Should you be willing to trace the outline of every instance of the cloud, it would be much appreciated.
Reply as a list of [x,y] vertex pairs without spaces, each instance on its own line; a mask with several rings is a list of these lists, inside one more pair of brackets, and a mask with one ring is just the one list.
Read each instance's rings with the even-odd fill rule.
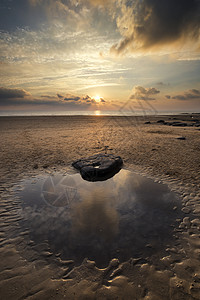
[[[171,97],[171,99],[182,100],[191,100],[196,99],[200,100],[200,90],[194,89],[190,89],[192,90],[187,91],[182,94],[174,95],[176,96]],[[168,99],[170,99],[169,97]]]
[[72,96],[74,95],[70,96],[70,95],[66,97],[65,96],[64,101],[77,101],[81,99],[81,98],[77,96]]
[[7,99],[14,98],[23,98],[31,95],[30,94],[30,93],[26,91],[23,89],[16,89],[0,87],[0,99],[4,99],[9,98]]
[[48,95],[42,95],[39,97],[52,100],[57,100],[57,97],[56,96]]
[[56,105],[60,103],[62,101],[58,101],[57,97],[50,95],[41,95],[40,97],[36,98],[24,89],[14,89],[0,88],[0,106],[22,106],[20,105],[31,106],[52,105]]
[[82,192],[81,196],[84,200],[80,204],[76,205],[72,212],[72,233],[76,236],[86,237],[91,236],[96,238],[97,237],[102,239],[107,242],[111,240],[116,236],[118,232],[119,220],[118,213],[116,209],[112,204],[110,200],[110,195],[104,190],[98,189],[89,194],[83,193]]
[[[95,104],[97,103],[95,99],[95,98],[92,97],[88,95],[83,96],[79,96],[70,94],[65,94],[65,95],[57,93],[57,97],[45,95],[40,97],[46,97],[46,99],[53,99],[51,100],[57,99],[57,103],[63,103],[68,102],[73,103],[78,105],[83,104],[91,105],[89,104]],[[100,102],[103,103],[107,102],[102,98],[100,98]]]
[[[56,48],[60,49],[63,45],[65,50],[69,48],[69,37],[65,38],[67,32],[83,32],[88,33],[95,32],[95,37],[102,35],[107,39],[104,38],[104,45],[99,44],[98,49],[98,53],[105,53],[111,46],[111,52],[122,54],[128,51],[147,50],[151,49],[156,50],[161,46],[165,47],[169,45],[180,46],[191,40],[196,42],[199,38],[200,6],[200,0],[102,0],[29,0],[30,5],[29,10],[34,12],[41,13],[40,22],[36,19],[36,24],[41,24],[52,25],[51,36],[45,39],[43,47],[49,52]],[[88,43],[80,40],[79,47],[86,47]],[[38,40],[43,37],[41,31],[34,39]],[[47,44],[53,42],[54,36],[58,41],[51,46]],[[58,35],[56,32],[60,27],[64,27]],[[22,3],[19,7],[20,11],[23,9]],[[27,27],[31,29],[33,21]],[[72,34],[74,40],[77,34]],[[22,17],[27,15],[26,10]],[[33,47],[30,44],[31,54]],[[22,27],[17,23],[17,28]],[[77,51],[78,47],[72,47]],[[33,50],[38,51],[38,47]],[[28,38],[31,39],[31,33]],[[121,35],[122,39],[119,41]]]
[[170,83],[158,82],[155,84],[159,86],[164,86],[162,87],[166,86],[170,86]]
[[156,98],[151,96],[156,95],[161,92],[157,89],[153,87],[151,88],[145,88],[141,86],[136,86],[135,88],[134,86],[133,92],[134,92],[130,97],[130,99],[145,100],[156,100],[154,99]]
[[121,11],[119,16],[117,18],[117,26],[123,38],[119,43],[112,46],[111,51],[116,53],[121,54],[127,51],[145,50],[155,50],[160,47],[171,45],[178,46],[183,45],[191,40],[199,42],[200,6],[200,0],[142,0],[129,0],[131,1],[123,0],[118,2]]
[[116,0],[89,0],[90,3],[95,6],[99,6],[106,7],[104,6],[108,7],[111,7],[112,4],[116,2]]
[[[62,99],[65,101],[77,102],[82,103],[92,104],[96,104],[96,103],[95,99],[89,96],[90,95],[82,96],[83,97],[67,94],[69,95],[67,95]],[[104,103],[102,102],[106,102],[105,100],[101,98],[100,101],[100,102]]]
[[[10,89],[2,87],[0,89],[0,106],[3,107],[15,106],[20,108],[21,106],[30,107],[34,107],[43,106],[51,108],[52,107],[62,108],[66,108],[70,110],[81,110],[88,109],[88,107],[94,108],[97,103],[94,98],[93,98],[88,95],[84,96],[80,96],[68,94],[63,94],[57,93],[56,96],[46,94],[36,98],[24,89]],[[106,101],[102,97],[100,102],[104,104]]]
[[90,0],[91,3],[95,5],[105,5],[109,3],[109,1],[111,2],[112,0],[111,1],[109,0],[94,0]]
[[57,97],[60,99],[63,99],[65,97],[62,95],[57,93]]
[[81,101],[86,101],[88,103],[96,103],[95,99],[91,97],[88,95],[87,95],[81,99],[83,100]]
[[75,29],[86,29],[87,27],[90,23],[90,16],[88,8],[87,10],[87,5],[88,1],[63,0],[29,0],[30,5],[34,7],[38,7],[42,10],[44,10],[45,14],[46,15],[49,22],[50,23],[54,23],[56,26],[61,24],[65,24],[69,25],[68,30],[70,29],[74,30]]
[[89,100],[90,102],[91,98],[89,95],[85,95],[87,96],[83,97],[83,100],[88,101]]

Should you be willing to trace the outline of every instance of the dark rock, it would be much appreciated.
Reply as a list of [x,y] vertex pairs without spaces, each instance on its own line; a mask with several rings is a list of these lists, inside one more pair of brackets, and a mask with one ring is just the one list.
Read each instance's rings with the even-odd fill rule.
[[123,164],[123,161],[120,156],[115,156],[111,154],[98,154],[93,156],[86,158],[81,159],[72,163],[72,166],[79,170],[81,175],[83,179],[90,181],[102,181],[110,178],[116,174],[118,172],[119,172]]
[[178,140],[186,140],[186,138],[181,136],[182,137],[177,137]]
[[45,169],[49,167],[49,166],[50,165],[46,164],[44,165],[43,166],[44,170]]
[[187,123],[179,122],[173,122],[169,125],[174,126],[181,127],[185,127],[189,125]]
[[185,127],[189,125],[186,123],[174,121],[175,122],[171,122],[165,123],[165,125],[174,126],[181,127]]
[[151,122],[149,121],[147,121],[143,124],[151,124]]
[[[194,119],[191,121],[199,123],[200,121],[199,119]],[[193,118],[193,117],[192,116],[192,118]]]
[[38,169],[38,164],[34,164],[33,169]]
[[161,123],[164,124],[166,122],[163,120],[158,120],[157,123]]

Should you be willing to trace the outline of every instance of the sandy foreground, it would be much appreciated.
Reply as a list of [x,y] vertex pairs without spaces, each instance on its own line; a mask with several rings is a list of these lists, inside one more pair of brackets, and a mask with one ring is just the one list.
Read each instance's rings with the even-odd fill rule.
[[[127,299],[200,299],[200,293],[200,129],[199,125],[200,115],[196,114],[175,116],[133,117],[76,116],[56,117],[0,117],[0,187],[1,197],[0,208],[0,299]],[[133,252],[127,261],[119,261],[113,257],[106,267],[101,268],[91,261],[86,259],[78,265],[54,252],[50,248],[46,240],[38,244],[31,240],[29,236],[28,228],[23,231],[18,231],[19,223],[23,221],[19,211],[21,207],[20,200],[13,197],[13,186],[20,185],[20,180],[42,174],[51,174],[57,171],[70,170],[72,161],[82,157],[86,157],[101,152],[105,152],[119,155],[123,158],[125,167],[147,177],[167,183],[172,190],[176,192],[180,199],[181,211],[175,222],[171,226],[172,230],[171,239],[161,247],[146,244],[140,258]],[[171,123],[178,122],[186,123],[187,127],[164,124],[160,120]]]

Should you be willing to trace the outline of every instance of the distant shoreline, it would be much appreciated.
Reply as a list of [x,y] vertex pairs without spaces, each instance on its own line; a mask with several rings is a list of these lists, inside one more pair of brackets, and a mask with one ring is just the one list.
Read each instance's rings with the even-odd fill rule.
[[57,113],[55,114],[47,114],[49,113],[43,114],[17,114],[1,114],[0,112],[0,118],[5,117],[91,117],[89,116],[96,117],[149,117],[166,116],[170,116],[193,115],[200,115],[200,112],[159,112],[154,114],[148,113],[135,113],[137,114],[129,113],[126,112],[122,113],[117,112],[111,113],[103,112],[97,115],[95,112],[90,112],[80,113],[72,112],[74,113],[62,114]]

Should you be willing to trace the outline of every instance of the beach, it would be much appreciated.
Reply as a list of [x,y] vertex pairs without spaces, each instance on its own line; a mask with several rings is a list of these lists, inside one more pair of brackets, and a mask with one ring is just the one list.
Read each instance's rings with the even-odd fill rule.
[[[181,115],[147,116],[47,116],[0,117],[0,162],[1,222],[0,251],[1,255],[0,266],[0,294],[2,299],[144,299],[148,300],[167,299],[199,299],[200,295],[200,231],[200,126],[200,114],[183,114]],[[33,178],[39,174],[50,174],[72,170],[71,163],[80,158],[93,155],[98,153],[110,153],[121,156],[124,162],[124,168],[166,184],[178,195],[181,204],[180,215],[172,226],[172,239],[162,249],[155,253],[152,245],[145,245],[145,257],[134,257],[134,253],[127,261],[119,261],[113,256],[107,267],[101,268],[87,258],[79,265],[74,264],[68,259],[64,259],[50,249],[47,240],[36,245],[28,236],[28,228],[18,234],[19,222],[23,222],[22,216],[18,213],[21,209],[20,199],[13,199],[13,187],[25,178]]]

